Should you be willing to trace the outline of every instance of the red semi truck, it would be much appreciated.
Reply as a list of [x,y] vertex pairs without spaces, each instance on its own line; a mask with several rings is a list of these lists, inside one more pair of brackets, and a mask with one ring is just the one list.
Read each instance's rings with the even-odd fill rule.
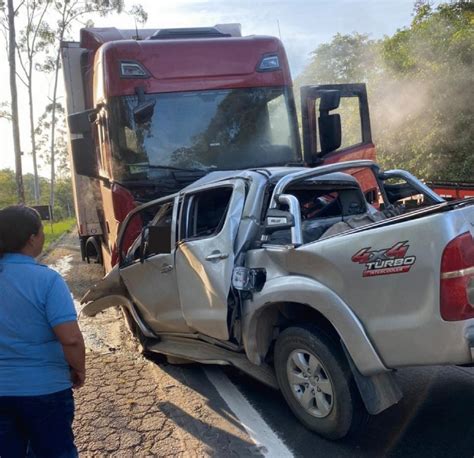
[[[210,171],[235,169],[262,168],[266,166],[328,163],[346,160],[376,158],[371,136],[366,87],[360,84],[313,86],[304,87],[301,92],[303,149],[301,143],[290,72],[284,47],[277,38],[265,36],[241,36],[239,24],[223,24],[208,28],[175,29],[121,30],[114,28],[88,28],[81,30],[79,42],[61,43],[69,133],[69,144],[78,228],[83,259],[94,258],[103,264],[107,272],[115,264],[118,256],[116,244],[119,224],[136,205],[179,190]],[[358,110],[360,114],[359,133],[345,138],[344,119],[336,112],[345,108]],[[367,180],[362,187],[368,192],[377,185]]]

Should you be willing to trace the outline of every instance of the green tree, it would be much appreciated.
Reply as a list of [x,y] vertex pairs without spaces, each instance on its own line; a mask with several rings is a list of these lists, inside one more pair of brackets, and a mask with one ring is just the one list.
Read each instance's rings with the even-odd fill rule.
[[[474,105],[471,100],[474,83],[474,3],[463,1],[442,4],[434,9],[427,1],[416,1],[413,20],[409,27],[399,30],[392,36],[376,41],[363,34],[336,35],[331,42],[321,45],[314,51],[312,60],[301,76],[294,84],[297,89],[304,84],[367,82],[374,140],[377,146],[379,161],[387,168],[398,167],[405,168],[424,178],[448,180],[472,180],[472,172],[474,165]],[[344,128],[352,135],[357,126],[358,110],[343,108],[341,112]]]
[[[470,2],[457,2],[439,5],[435,10],[427,2],[418,2],[411,26],[382,41],[381,52],[385,69],[385,89],[392,88],[384,96],[380,87],[376,90],[379,98],[375,100],[375,127],[381,160],[388,166],[405,166],[424,178],[454,180],[472,180],[472,171],[474,164],[474,106],[472,102],[472,92],[474,85],[474,4]],[[394,115],[390,117],[383,114],[391,111]]]
[[21,6],[23,2],[15,8],[13,0],[7,0],[7,4],[5,9],[5,2],[0,0],[0,11],[2,15],[0,19],[0,24],[5,40],[7,46],[7,50],[9,70],[9,78],[11,101],[9,115],[12,127],[12,131],[15,159],[15,173],[18,202],[24,202],[25,197],[24,192],[22,174],[20,135],[19,121],[18,98],[16,60],[16,38],[15,19],[18,14],[18,10]]
[[42,67],[45,70],[52,71],[54,76],[51,114],[50,147],[49,155],[50,165],[50,205],[54,208],[55,200],[55,183],[56,177],[55,158],[56,136],[56,120],[57,94],[59,78],[60,64],[60,45],[70,32],[73,24],[90,14],[94,13],[104,16],[113,12],[122,12],[123,8],[123,0],[111,0],[59,1],[53,0],[52,5],[52,10],[55,14],[57,18],[56,24],[50,28],[49,33],[45,32],[44,35],[45,39],[49,37],[50,48],[54,51],[47,60],[47,64]]
[[58,178],[56,186],[56,204],[54,210],[54,219],[62,219],[69,218],[74,215],[74,206],[72,184],[71,180],[67,178]]
[[[67,136],[65,114],[65,110],[62,104],[58,102],[56,105],[54,122],[56,135],[55,136],[54,155],[56,163],[55,172],[59,179],[63,179],[70,178],[70,167],[66,140]],[[54,104],[50,103],[45,107],[45,111],[38,120],[36,129],[37,145],[40,158],[45,167],[51,166],[50,143],[51,122],[52,122],[51,116]]]
[[369,35],[356,33],[343,35],[338,33],[333,38],[331,42],[322,44],[313,52],[311,61],[300,77],[296,81],[296,85],[311,84],[347,83],[358,82],[368,82],[373,75],[374,69],[378,67],[378,55],[377,51],[378,45],[377,41],[369,39]]
[[[73,25],[79,22],[89,19],[95,15],[106,16],[112,13],[120,13],[124,12],[124,0],[70,0],[64,1],[60,0],[52,0],[51,10],[56,20],[55,24],[50,26],[48,30],[43,30],[43,38],[49,42],[49,53],[44,60],[44,64],[36,68],[53,74],[53,92],[51,100],[51,118],[49,140],[50,190],[50,203],[54,208],[55,200],[56,160],[55,153],[57,144],[56,137],[56,114],[58,93],[59,73],[61,67],[60,56],[60,46],[61,42],[69,37]],[[147,14],[143,7],[138,4],[131,7],[126,13],[133,16],[137,22],[144,23],[147,19]]]
[[[72,185],[70,178],[59,178],[57,181],[57,195],[56,204],[53,211],[55,220],[60,220],[74,216],[74,207]],[[41,192],[40,202],[36,202],[35,195],[35,178],[33,174],[29,173],[23,176],[25,195],[25,203],[28,205],[49,205],[49,199],[48,192],[50,184],[47,178],[39,176],[39,184]],[[4,169],[0,171],[0,208],[17,203],[16,196],[16,190],[15,173],[9,169]]]
[[12,170],[8,169],[2,169],[0,172],[0,208],[17,203],[16,194],[16,187],[15,174]]
[[35,68],[35,63],[38,56],[45,48],[47,44],[48,30],[46,22],[46,14],[51,4],[51,0],[25,0],[23,15],[26,20],[26,25],[20,32],[16,45],[18,53],[18,58],[20,65],[20,70],[17,74],[19,79],[24,85],[28,93],[31,150],[35,183],[35,202],[39,204],[39,195],[40,189],[38,172],[34,109],[33,86],[33,79]]

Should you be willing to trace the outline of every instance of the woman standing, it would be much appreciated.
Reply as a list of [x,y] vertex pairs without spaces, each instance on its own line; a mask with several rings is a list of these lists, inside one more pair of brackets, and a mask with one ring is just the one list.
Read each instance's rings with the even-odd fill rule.
[[65,282],[57,272],[36,262],[35,258],[41,253],[44,242],[44,233],[39,215],[34,209],[24,206],[11,206],[0,210],[0,458],[24,457],[30,448],[36,457],[77,457],[72,428],[74,413],[74,402],[71,388],[80,388],[85,382],[85,347],[71,295]]

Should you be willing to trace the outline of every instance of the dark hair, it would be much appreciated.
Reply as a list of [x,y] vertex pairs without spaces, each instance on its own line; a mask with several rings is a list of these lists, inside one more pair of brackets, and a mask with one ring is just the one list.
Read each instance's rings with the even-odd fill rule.
[[35,209],[22,205],[13,205],[0,210],[0,257],[5,253],[10,253],[19,252],[26,244],[31,236],[38,233],[42,225],[40,215]]

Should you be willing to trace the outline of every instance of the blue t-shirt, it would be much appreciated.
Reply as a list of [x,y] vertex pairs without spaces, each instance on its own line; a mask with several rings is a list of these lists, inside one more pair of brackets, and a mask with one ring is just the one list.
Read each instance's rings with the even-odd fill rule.
[[25,255],[9,253],[0,258],[0,396],[30,396],[48,394],[68,389],[72,386],[68,367],[61,345],[57,339],[52,328],[60,324],[77,320],[77,315],[70,292],[65,282],[57,272],[36,262],[34,258]]

